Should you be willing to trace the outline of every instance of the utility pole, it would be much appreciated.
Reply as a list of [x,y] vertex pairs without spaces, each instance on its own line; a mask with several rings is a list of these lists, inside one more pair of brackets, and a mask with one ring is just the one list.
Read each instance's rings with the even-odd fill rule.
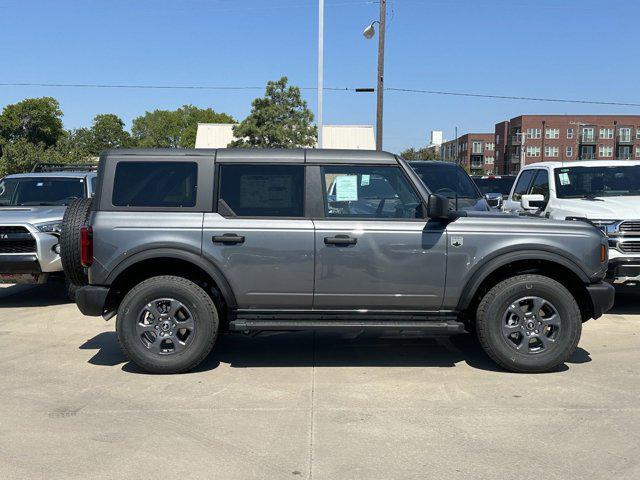
[[455,163],[458,164],[460,163],[459,158],[459,145],[458,132],[458,128],[456,125],[455,130],[455,144],[456,148],[455,155]]
[[380,9],[378,47],[378,68],[377,91],[377,107],[376,130],[376,149],[379,151],[383,149],[383,106],[384,84],[384,58],[385,36],[386,10],[386,0],[380,0]]
[[324,0],[319,0],[318,38],[318,85],[317,83],[318,95],[317,120],[318,136],[317,148],[323,148],[323,54],[324,32],[323,34],[324,26]]

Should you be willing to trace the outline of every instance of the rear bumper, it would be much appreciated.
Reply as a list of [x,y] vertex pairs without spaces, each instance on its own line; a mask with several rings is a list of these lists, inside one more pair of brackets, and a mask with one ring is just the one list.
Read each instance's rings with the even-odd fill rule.
[[98,286],[88,285],[79,288],[76,292],[76,304],[83,315],[92,316],[101,316],[104,312],[105,302],[110,288]]
[[591,299],[593,308],[593,318],[596,319],[612,308],[615,300],[615,289],[611,284],[604,282],[591,284],[586,287]]

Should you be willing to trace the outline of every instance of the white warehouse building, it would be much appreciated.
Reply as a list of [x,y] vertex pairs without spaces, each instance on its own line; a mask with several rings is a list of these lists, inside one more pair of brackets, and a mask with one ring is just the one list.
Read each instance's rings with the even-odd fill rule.
[[[323,128],[323,147],[329,149],[344,149],[375,150],[375,140],[374,129],[372,125],[325,125]],[[225,148],[234,140],[233,133],[233,128],[234,124],[222,124],[200,123],[198,124],[195,148]]]

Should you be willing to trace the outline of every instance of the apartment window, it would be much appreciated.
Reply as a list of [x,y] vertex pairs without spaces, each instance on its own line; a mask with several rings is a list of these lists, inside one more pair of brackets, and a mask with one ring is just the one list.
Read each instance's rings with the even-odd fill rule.
[[482,153],[482,142],[480,141],[473,141],[472,144],[472,153],[474,154],[478,154]]
[[[499,144],[500,144],[500,136],[498,133],[496,136],[496,143]],[[640,138],[640,127],[638,130],[638,138]]]
[[613,132],[613,128],[600,128],[599,135],[600,139],[613,139],[614,134]]
[[627,127],[621,127],[619,130],[619,141],[624,142],[630,142],[631,140],[631,128]]
[[583,127],[582,132],[582,136],[584,141],[593,141],[595,138],[595,128],[593,127]]
[[559,155],[559,147],[555,146],[545,146],[545,157],[558,157]]
[[533,139],[540,139],[541,137],[541,129],[539,128],[528,128],[526,131],[526,138]]
[[640,128],[637,128],[636,131],[636,139],[639,140],[640,140]]
[[635,156],[636,158],[640,158],[640,146],[636,146],[635,149]]
[[494,157],[485,157],[484,160],[485,165],[493,165],[494,163]]
[[568,158],[572,157],[572,147],[570,146],[568,146],[566,147],[565,156]]
[[529,157],[540,157],[541,153],[541,147],[537,146],[527,146],[526,149],[526,155]]
[[495,148],[495,144],[492,142],[486,142],[485,145],[485,149],[491,151],[493,151]]
[[605,158],[609,158],[613,156],[613,147],[611,146],[600,145],[599,148],[599,157]]
[[572,128],[568,128],[567,131],[567,139],[572,139],[574,135],[574,129]]
[[558,128],[546,128],[545,133],[545,138],[548,139],[558,139],[560,134],[560,129]]

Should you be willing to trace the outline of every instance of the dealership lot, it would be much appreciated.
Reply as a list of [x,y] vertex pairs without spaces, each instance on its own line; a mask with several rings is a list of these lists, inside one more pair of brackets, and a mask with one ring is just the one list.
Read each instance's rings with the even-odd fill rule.
[[181,478],[313,478],[318,479],[355,478],[508,478],[539,475],[549,478],[640,478],[640,463],[635,452],[640,439],[640,296],[620,295],[613,311],[601,319],[585,324],[580,348],[565,367],[554,373],[535,375],[510,374],[499,369],[485,356],[470,334],[451,337],[295,333],[250,337],[224,336],[208,359],[193,373],[174,376],[154,376],[140,373],[119,351],[112,321],[82,316],[74,305],[67,302],[61,285],[41,287],[11,286],[0,289],[0,399],[0,469],[3,478],[161,478],[176,474]]

